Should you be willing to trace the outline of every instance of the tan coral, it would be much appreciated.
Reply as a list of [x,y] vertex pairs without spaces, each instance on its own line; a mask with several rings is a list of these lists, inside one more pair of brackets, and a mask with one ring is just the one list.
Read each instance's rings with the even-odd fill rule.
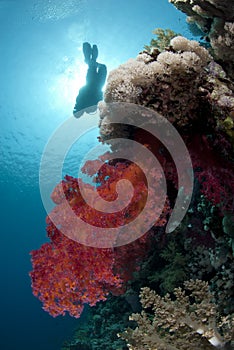
[[[174,126],[182,131],[194,126],[205,125],[213,125],[216,131],[224,132],[227,136],[228,140],[233,144],[233,130],[226,129],[223,121],[233,113],[234,107],[234,86],[221,66],[213,60],[209,52],[196,41],[177,36],[171,40],[169,48],[162,52],[157,51],[153,53],[145,52],[139,54],[135,59],[131,59],[114,70],[109,74],[105,94],[104,103],[119,102],[129,102],[141,105],[154,110],[162,115],[170,121]],[[107,113],[104,118],[102,110],[100,110],[100,130],[101,138],[104,142],[110,136],[123,136],[128,137],[128,131],[126,127],[123,129],[119,126],[105,127],[104,123]]]
[[[200,349],[205,350],[217,348],[223,348],[230,341],[232,332],[233,322],[233,317],[221,317],[217,311],[215,305],[212,301],[212,295],[209,291],[208,283],[200,280],[191,280],[184,283],[184,289],[177,287],[174,291],[174,297],[172,300],[168,294],[163,298],[147,287],[142,288],[140,295],[143,311],[139,314],[133,314],[130,318],[139,324],[134,330],[129,328],[119,336],[126,340],[129,349],[138,350],[159,350]],[[224,336],[221,336],[220,329],[222,329]],[[150,313],[149,309],[153,310]]]
[[[106,103],[113,102],[130,102],[149,107],[160,113],[176,126],[181,127],[188,125],[198,118],[199,114],[200,103],[198,98],[200,83],[206,73],[205,68],[208,64],[211,58],[207,50],[199,45],[196,41],[191,41],[180,36],[171,39],[171,50],[164,51],[154,56],[146,52],[139,54],[136,59],[131,59],[114,70],[109,74],[104,99]],[[101,121],[101,135],[104,140],[109,132],[105,131]],[[101,120],[103,119],[101,111]]]

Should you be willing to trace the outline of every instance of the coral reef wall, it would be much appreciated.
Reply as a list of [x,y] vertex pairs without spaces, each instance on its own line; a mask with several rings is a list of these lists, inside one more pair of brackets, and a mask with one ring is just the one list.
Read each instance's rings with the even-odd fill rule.
[[[159,37],[152,41],[135,59],[131,59],[109,73],[103,102],[99,102],[100,122],[100,141],[106,143],[111,138],[127,138],[145,144],[164,167],[168,188],[167,204],[162,222],[152,227],[147,240],[136,246],[124,246],[100,257],[99,269],[92,285],[88,274],[88,298],[83,302],[83,291],[78,285],[73,305],[77,306],[77,294],[82,307],[88,300],[92,307],[100,300],[108,300],[92,310],[90,326],[78,331],[73,343],[63,349],[134,349],[161,350],[233,348],[233,296],[234,218],[233,214],[234,166],[234,71],[233,67],[234,55],[234,0],[168,0],[188,16],[188,22],[196,24],[204,34],[204,39],[211,44],[208,49],[196,41],[187,39],[169,30],[158,29],[153,32]],[[179,186],[171,160],[160,143],[131,125],[124,125],[124,117],[117,123],[110,123],[113,111],[111,106],[113,102],[126,102],[146,107],[161,114],[175,127],[183,139],[191,156],[194,174],[194,192],[190,207],[180,225],[170,235],[165,232],[164,224],[170,215]],[[107,157],[105,167],[97,176],[101,191],[108,197],[111,187],[113,196],[115,180],[126,178],[138,185],[138,193],[143,194],[146,183],[137,174],[135,166],[124,159],[109,162]],[[80,197],[74,192],[71,199],[70,185],[68,193],[75,211],[81,210]],[[85,269],[79,265],[76,276],[83,276]],[[97,222],[98,218],[86,210],[83,212]],[[90,259],[89,275],[93,275],[92,267],[94,259]],[[154,215],[157,198],[155,194],[152,206]],[[100,280],[105,270],[108,278],[105,282]],[[103,265],[109,258],[112,263],[107,266],[110,271]],[[87,174],[92,161],[85,165]],[[129,313],[137,312],[127,321]],[[137,297],[140,291],[141,308]],[[128,211],[124,218],[131,219]],[[41,268],[39,277],[45,273]],[[98,276],[99,288],[95,284]],[[141,179],[143,187],[139,187]],[[146,111],[143,117],[147,118]]]
[[[142,105],[150,108],[160,113],[166,118],[177,128],[184,131],[192,130],[193,128],[203,131],[208,127],[219,137],[223,132],[230,142],[234,144],[234,85],[221,66],[214,59],[208,50],[201,46],[195,41],[187,39],[181,36],[177,36],[170,41],[170,45],[161,51],[152,47],[151,53],[149,50],[141,52],[135,59],[131,59],[114,70],[109,74],[105,94],[105,102],[130,102]],[[100,125],[100,134],[103,141],[110,136],[123,134],[127,135],[126,127],[123,131],[119,126],[105,128],[105,109],[100,102],[100,112],[101,116]],[[226,145],[222,148],[230,147]],[[229,149],[225,151],[229,154]]]

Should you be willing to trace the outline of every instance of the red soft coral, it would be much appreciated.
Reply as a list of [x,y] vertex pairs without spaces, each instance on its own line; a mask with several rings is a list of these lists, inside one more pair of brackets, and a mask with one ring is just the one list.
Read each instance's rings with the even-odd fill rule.
[[[79,227],[75,227],[74,217],[79,217],[91,227],[90,234],[95,236],[97,227],[119,227],[122,235],[126,234],[121,231],[123,226],[135,218],[142,210],[147,199],[147,182],[144,175],[136,165],[128,162],[106,162],[100,169],[95,179],[100,196],[108,201],[115,199],[116,195],[116,182],[122,179],[128,179],[134,187],[134,191],[131,203],[117,213],[110,213],[100,212],[93,208],[85,202],[81,194],[78,180],[70,176],[66,176],[64,180],[56,186],[52,194],[53,201],[57,204],[47,218],[47,234],[52,242],[44,244],[40,249],[31,252],[33,269],[30,274],[32,282],[33,293],[42,301],[44,309],[53,316],[64,315],[67,311],[71,316],[79,317],[85,304],[94,305],[101,300],[105,300],[109,293],[120,294],[124,292],[128,280],[132,278],[134,272],[139,268],[139,264],[146,256],[149,250],[152,234],[152,230],[137,239],[133,239],[131,244],[109,248],[96,248],[82,244],[75,240],[70,239],[62,233],[69,231],[69,238],[72,230],[79,231]],[[169,211],[168,205],[165,206],[163,214],[158,220],[152,220],[159,215],[155,209],[155,203],[152,203],[148,218],[157,226],[162,226],[166,223],[165,219]],[[155,179],[158,184],[153,190],[155,200],[160,199],[160,177],[155,170]],[[83,184],[92,202],[92,198],[95,187],[88,184]],[[96,173],[92,170],[92,162],[90,161],[84,166],[83,171],[92,174]],[[60,224],[59,229],[53,223],[57,217]],[[88,232],[79,232],[80,237],[86,236]],[[135,232],[130,233],[134,238]],[[101,240],[102,236],[95,239]]]
[[234,178],[233,163],[227,159],[223,159],[221,154],[218,154],[206,135],[196,135],[189,141],[188,146],[191,156],[193,164],[195,177],[197,178],[200,185],[200,191],[212,204],[217,206],[220,210],[220,214],[224,214],[225,211],[233,211]]
[[47,228],[49,231],[53,230],[53,236],[56,243],[46,243],[38,250],[31,252],[33,267],[33,271],[30,273],[32,281],[33,294],[39,298],[43,304],[43,309],[48,312],[53,316],[64,315],[67,310],[72,317],[79,317],[86,303],[92,306],[101,300],[105,300],[111,289],[121,289],[122,282],[118,274],[113,275],[113,270],[114,259],[113,252],[109,249],[101,249],[84,246],[62,235],[51,222]]

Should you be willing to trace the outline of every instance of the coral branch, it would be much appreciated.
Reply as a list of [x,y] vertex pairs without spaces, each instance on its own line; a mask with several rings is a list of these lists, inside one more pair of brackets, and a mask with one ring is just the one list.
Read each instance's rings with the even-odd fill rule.
[[[140,295],[142,305],[144,309],[141,314],[132,314],[131,319],[137,322],[138,326],[135,330],[129,328],[123,333],[119,335],[127,341],[129,349],[135,350],[140,349],[146,349],[151,350],[155,349],[160,350],[168,349],[172,350],[183,349],[203,349],[224,348],[225,344],[231,340],[233,319],[222,318],[217,311],[215,305],[212,301],[212,295],[206,282],[199,280],[191,280],[184,283],[184,289],[180,288],[175,288],[173,300],[168,294],[163,298],[147,287],[142,288]],[[220,332],[225,323],[226,332],[223,337]]]

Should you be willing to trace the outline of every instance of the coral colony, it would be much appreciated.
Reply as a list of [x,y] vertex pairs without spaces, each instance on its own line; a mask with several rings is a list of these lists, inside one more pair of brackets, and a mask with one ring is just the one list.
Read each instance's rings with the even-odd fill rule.
[[[82,171],[94,178],[94,185],[84,184],[91,195],[97,182],[100,195],[111,202],[116,196],[116,183],[122,179],[128,179],[134,187],[134,194],[131,203],[117,214],[97,212],[86,204],[81,195],[77,179],[67,175],[54,190],[51,197],[56,205],[52,213],[61,220],[59,230],[47,216],[47,232],[50,242],[43,244],[41,248],[31,252],[33,269],[31,275],[33,294],[41,300],[44,310],[53,316],[68,314],[79,318],[85,305],[96,306],[88,309],[89,324],[76,331],[73,341],[65,343],[63,349],[138,349],[159,350],[233,348],[233,335],[234,225],[233,202],[234,176],[233,168],[234,152],[234,87],[233,83],[234,69],[234,4],[232,0],[169,0],[180,10],[187,14],[189,23],[195,24],[203,33],[209,45],[187,39],[169,30],[158,29],[154,32],[157,36],[137,57],[121,65],[109,74],[105,94],[104,101],[99,103],[100,117],[100,142],[107,143],[109,138],[128,138],[144,144],[159,159],[165,173],[168,191],[162,215],[142,237],[127,245],[110,248],[96,248],[76,242],[62,234],[62,227],[73,229],[72,221],[64,203],[68,201],[73,212],[84,221],[92,224],[95,232],[95,227],[122,227],[138,215],[147,201],[147,181],[138,166],[124,159],[108,160],[108,152],[101,157],[106,161],[96,175],[93,170],[100,159],[87,161]],[[171,233],[165,234],[165,227],[174,205],[178,186],[175,165],[163,146],[140,130],[121,124],[104,124],[109,117],[107,104],[113,102],[127,102],[146,107],[163,115],[177,129],[190,153],[194,174],[194,193],[189,209],[182,223]],[[154,199],[160,198],[160,174],[155,170],[154,177],[159,186],[155,188]],[[155,215],[153,202],[149,215],[152,221]]]
[[[46,243],[39,249],[32,252],[33,271],[31,275],[34,295],[38,296],[43,303],[43,308],[53,316],[64,315],[67,310],[71,316],[79,317],[85,304],[94,305],[101,300],[105,300],[107,295],[111,292],[116,295],[124,293],[127,283],[132,277],[133,272],[138,268],[139,263],[146,255],[149,249],[151,231],[128,246],[122,246],[110,249],[93,248],[79,243],[68,238],[60,232],[48,217],[47,222],[47,233],[52,242]],[[61,228],[66,225],[71,225],[71,215],[64,210],[64,202],[69,201],[73,211],[84,220],[92,224],[94,233],[96,226],[111,227],[125,224],[140,211],[146,200],[147,188],[142,175],[134,164],[117,163],[112,165],[107,164],[96,180],[100,183],[99,190],[102,197],[109,200],[116,195],[114,183],[122,178],[129,178],[135,186],[135,192],[132,203],[117,215],[115,213],[99,215],[85,203],[79,190],[77,179],[67,176],[54,190],[51,197],[58,206],[54,209],[61,219]],[[162,218],[154,224],[162,227],[167,219]],[[88,161],[87,166],[89,175],[91,171],[90,167],[92,162]],[[89,192],[94,190],[91,185],[86,185]],[[86,171],[86,165],[83,170]],[[157,198],[157,192],[154,197]]]

